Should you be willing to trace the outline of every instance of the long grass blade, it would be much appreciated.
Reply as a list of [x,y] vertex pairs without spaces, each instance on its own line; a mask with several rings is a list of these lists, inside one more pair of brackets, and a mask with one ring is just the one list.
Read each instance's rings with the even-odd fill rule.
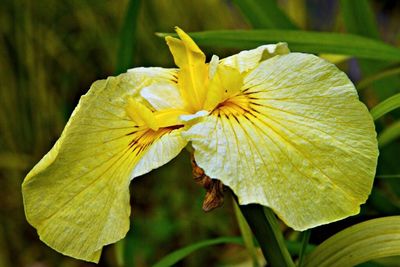
[[[366,0],[351,1],[345,0],[341,0],[340,3],[341,12],[346,30],[347,32],[378,40],[380,39],[378,29],[377,22],[370,4],[370,1]],[[375,93],[378,99],[384,99],[397,92],[398,87],[400,84],[400,80],[393,76],[383,76],[378,79],[363,84],[363,85],[375,89]],[[363,76],[368,76],[383,70],[389,66],[384,62],[379,62],[361,59],[358,62]],[[385,90],[381,90],[381,88],[385,88]]]
[[287,249],[275,215],[270,208],[263,208],[263,206],[255,204],[250,204],[248,205],[241,205],[239,206],[250,227],[252,230],[269,265],[273,267],[279,266],[286,267],[293,267],[295,266]]
[[386,69],[370,75],[360,80],[357,85],[357,89],[360,90],[367,88],[375,82],[388,77],[398,75],[400,74],[400,67],[397,66],[397,67]]
[[391,111],[395,109],[400,107],[400,93],[397,94],[392,96],[378,104],[370,110],[370,112],[374,120],[376,120],[380,118]]
[[348,228],[336,234],[325,241],[321,244],[311,253],[306,258],[305,267],[325,267],[354,266],[378,258],[400,255],[400,216],[391,216],[367,221]]
[[394,179],[399,178],[400,178],[400,174],[384,174],[382,175],[377,175],[376,178],[389,179],[396,178]]
[[371,8],[368,0],[356,0],[358,1],[341,0],[340,5],[346,28],[348,32],[377,39],[379,39],[379,35],[375,17]]
[[197,250],[214,245],[220,244],[224,244],[228,243],[232,244],[243,245],[243,241],[241,237],[223,237],[219,238],[213,239],[203,241],[196,243],[190,245],[175,251],[170,254],[169,254],[156,263],[153,267],[167,267],[172,266],[192,253]]
[[400,137],[400,121],[396,121],[396,122],[385,128],[378,136],[378,143],[380,148],[381,148],[389,144]]
[[[228,47],[242,49],[250,49],[264,44],[282,42],[287,42],[291,50],[295,51],[313,53],[325,53],[347,55],[361,58],[394,61],[400,61],[400,49],[392,46],[380,41],[368,38],[350,34],[305,31],[297,30],[223,30],[221,31],[207,31],[190,33],[190,35],[199,45],[219,47]],[[163,37],[167,35],[175,35],[168,33],[160,33],[157,35]]]
[[297,266],[300,267],[304,266],[303,265],[305,256],[311,233],[311,230],[308,230],[303,233],[302,244],[299,254],[299,258]]
[[249,254],[252,259],[253,263],[253,266],[259,266],[259,261],[258,263],[256,248],[254,244],[253,237],[251,230],[244,217],[235,199],[233,199],[233,203],[235,215],[237,220],[244,243]]
[[115,71],[115,74],[119,74],[126,71],[129,68],[133,66],[134,51],[136,44],[137,18],[139,13],[140,5],[141,0],[130,0],[128,6],[121,31],[120,36],[119,46]]
[[234,0],[233,2],[238,6],[241,11],[248,20],[253,27],[253,28],[260,29],[262,28],[267,29],[295,29],[297,28],[293,23],[286,15],[278,6],[276,0]]

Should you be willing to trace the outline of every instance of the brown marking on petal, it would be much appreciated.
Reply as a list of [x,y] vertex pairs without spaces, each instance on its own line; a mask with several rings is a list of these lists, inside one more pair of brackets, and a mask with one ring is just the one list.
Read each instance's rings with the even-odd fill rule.
[[132,150],[132,152],[136,152],[136,154],[138,154],[143,151],[150,146],[157,140],[161,138],[163,136],[170,133],[175,130],[179,129],[183,127],[183,125],[177,125],[175,126],[165,127],[160,129],[156,131],[147,128],[142,130],[131,133],[128,135],[132,135],[132,140],[129,144],[129,146]]
[[206,175],[203,169],[199,167],[195,161],[193,154],[191,154],[191,160],[193,177],[195,182],[201,186],[206,190],[206,194],[204,199],[202,208],[206,212],[210,211],[223,205],[224,200],[224,196],[223,192],[224,190],[224,186],[222,182],[216,179],[212,179]]

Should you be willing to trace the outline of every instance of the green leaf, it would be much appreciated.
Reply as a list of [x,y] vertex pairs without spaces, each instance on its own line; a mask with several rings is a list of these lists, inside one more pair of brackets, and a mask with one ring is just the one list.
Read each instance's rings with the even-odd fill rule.
[[345,24],[347,31],[356,34],[369,37],[376,39],[379,39],[379,35],[375,17],[371,8],[368,0],[356,0],[358,1],[341,0],[340,5]]
[[238,6],[241,11],[249,21],[253,28],[263,28],[267,29],[271,28],[282,29],[295,29],[297,28],[293,23],[278,6],[276,0],[234,0],[233,2]]
[[387,127],[378,135],[378,139],[379,147],[383,147],[400,137],[400,121],[396,121],[396,122]]
[[376,120],[378,119],[389,112],[399,107],[400,107],[400,93],[397,94],[392,96],[378,104],[370,110],[370,112],[374,120]]
[[360,90],[364,89],[371,85],[372,85],[373,82],[392,76],[394,76],[400,74],[400,67],[397,66],[397,67],[385,69],[370,75],[360,80],[357,85],[357,89]]
[[134,52],[136,44],[136,40],[137,20],[138,15],[140,6],[140,0],[130,0],[128,6],[121,31],[120,35],[119,44],[116,67],[115,72],[116,75],[121,73],[125,71],[133,66]]
[[306,230],[303,234],[302,245],[299,254],[298,267],[302,267],[303,266],[304,258],[309,242],[310,237],[311,233],[311,230]]
[[[355,1],[341,0],[340,5],[345,27],[348,33],[356,34],[374,39],[379,39],[379,34],[375,16],[368,0],[359,0]],[[383,76],[381,80],[375,80],[368,84],[368,87],[375,89],[375,93],[378,99],[384,99],[397,92],[400,80],[396,77]],[[370,75],[387,68],[386,62],[379,62],[360,59],[359,64],[362,75]]]
[[327,266],[331,267],[348,266],[354,266],[378,258],[400,255],[400,216],[391,216],[367,221],[348,228],[336,234],[325,241],[316,248],[313,252],[308,255],[304,266],[308,267],[312,267],[316,266],[321,267]]
[[9,170],[25,170],[32,165],[32,156],[26,154],[16,153],[4,152],[0,152],[0,170],[8,169]]
[[244,217],[235,199],[233,199],[234,212],[235,212],[236,217],[244,243],[249,254],[252,259],[253,263],[253,266],[259,266],[259,261],[258,263],[256,248],[254,244],[253,237],[251,230]]
[[185,247],[175,251],[169,254],[156,263],[153,267],[164,267],[171,266],[177,263],[195,251],[202,248],[214,245],[228,243],[240,245],[243,245],[243,241],[241,237],[222,237],[220,238],[212,239],[199,242]]
[[265,258],[270,266],[294,267],[295,266],[292,260],[285,243],[284,238],[281,232],[275,215],[271,209],[257,204],[239,205],[242,212],[254,234],[259,244]]
[[400,178],[400,174],[384,174],[382,175],[377,175],[376,178],[389,179],[396,178]]
[[[188,34],[200,45],[219,47],[231,47],[241,49],[251,49],[264,44],[282,42],[287,42],[291,50],[295,51],[313,53],[327,53],[334,54],[349,55],[361,58],[384,60],[393,61],[400,60],[400,49],[394,47],[383,42],[360,36],[349,34],[321,32],[316,32],[296,30],[224,30],[220,31],[213,31],[197,32]],[[159,33],[158,36],[175,35],[173,34]]]
[[369,206],[373,208],[378,211],[379,211],[379,214],[388,216],[395,215],[399,214],[400,210],[398,205],[394,202],[386,191],[380,188],[376,187],[374,187],[368,200],[368,202]]
[[[301,251],[303,247],[303,243],[297,241],[293,241],[287,240],[285,241],[286,247],[287,247],[290,254],[290,255],[295,256],[300,256]],[[308,244],[305,249],[305,252],[303,253],[307,254],[311,252],[315,249],[316,246],[312,244]]]

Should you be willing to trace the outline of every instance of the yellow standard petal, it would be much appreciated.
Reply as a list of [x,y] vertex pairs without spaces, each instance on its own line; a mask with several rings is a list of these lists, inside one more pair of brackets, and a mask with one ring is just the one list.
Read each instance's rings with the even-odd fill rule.
[[[180,97],[176,82],[176,70],[156,68],[139,68],[122,75],[95,82],[87,94],[79,102],[60,138],[48,154],[32,169],[23,182],[22,189],[26,216],[28,220],[37,230],[42,241],[63,254],[89,261],[98,262],[103,246],[118,241],[124,237],[129,228],[130,205],[129,186],[130,180],[164,164],[177,155],[186,144],[180,133],[182,126],[177,117],[187,113],[179,111],[179,100],[176,107],[159,99],[154,99],[149,91],[145,95],[149,100],[141,96],[141,90],[145,88],[168,88]],[[169,107],[164,111],[162,107]],[[167,120],[165,114],[169,115]]]
[[181,39],[177,39],[172,37],[166,37],[166,41],[173,56],[175,63],[180,69],[178,73],[178,84],[182,96],[185,101],[186,109],[194,113],[202,109],[206,95],[208,76],[208,67],[205,62],[206,58],[204,54],[189,36],[179,28],[175,29]]
[[[358,213],[361,204],[365,202],[371,190],[377,162],[378,153],[376,135],[372,119],[366,107],[359,101],[355,88],[346,75],[331,64],[313,55],[298,53],[292,53],[281,55],[276,55],[259,63],[244,74],[240,92],[226,99],[213,110],[212,114],[190,128],[184,135],[192,144],[195,150],[195,159],[199,166],[204,169],[208,176],[219,179],[233,190],[241,204],[257,203],[271,207],[286,224],[296,230],[303,230],[338,220]],[[240,72],[249,68],[237,63],[228,65],[235,68]]]

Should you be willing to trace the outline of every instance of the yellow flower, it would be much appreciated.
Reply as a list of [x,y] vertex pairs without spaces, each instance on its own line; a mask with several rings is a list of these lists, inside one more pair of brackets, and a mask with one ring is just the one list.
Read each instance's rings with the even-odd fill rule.
[[218,179],[233,190],[241,204],[256,203],[271,207],[286,224],[296,230],[303,230],[338,220],[358,213],[360,204],[365,202],[371,190],[377,162],[378,151],[374,125],[366,107],[359,101],[355,88],[346,75],[331,64],[313,55],[300,53],[290,53],[285,43],[266,45],[220,60],[214,55],[208,64],[204,54],[187,34],[177,28],[180,39],[169,37],[165,38],[179,69],[147,68],[136,68],[118,76],[95,82],[86,95],[82,97],[59,139],[51,150],[28,174],[22,186],[26,216],[28,220],[38,231],[41,240],[61,253],[84,260],[98,262],[103,246],[121,240],[129,229],[130,204],[129,184],[132,179],[163,165],[174,158],[190,141],[194,150],[195,160],[208,176]]

